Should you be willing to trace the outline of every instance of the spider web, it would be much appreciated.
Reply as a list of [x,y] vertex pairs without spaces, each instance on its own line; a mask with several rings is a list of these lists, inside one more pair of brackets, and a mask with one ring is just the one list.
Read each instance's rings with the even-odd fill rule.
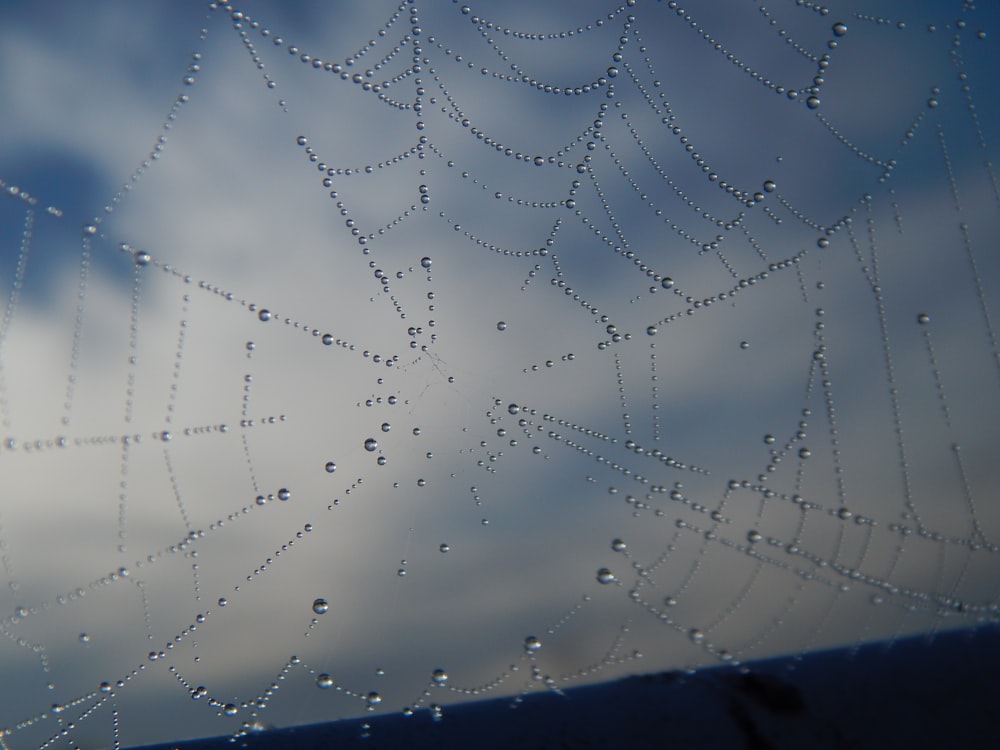
[[1000,510],[996,503],[1000,368],[995,319],[1000,192],[992,160],[998,119],[988,77],[996,67],[996,9],[965,2],[634,3],[276,3],[153,5],[147,10],[57,4],[58,25],[30,10],[10,8],[0,43],[9,115],[0,127],[0,273],[6,297],[0,330],[3,499],[0,503],[0,654],[6,678],[0,712],[0,747],[129,746],[403,710],[447,717],[448,704],[489,696],[516,696],[661,669],[689,669],[995,623]]

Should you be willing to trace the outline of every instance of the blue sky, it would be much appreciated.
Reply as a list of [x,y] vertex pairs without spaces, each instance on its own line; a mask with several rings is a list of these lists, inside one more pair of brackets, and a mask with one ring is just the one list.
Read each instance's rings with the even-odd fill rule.
[[[997,11],[987,4],[859,2],[757,7],[706,1],[682,10],[640,0],[632,8],[593,3],[470,5],[387,3],[257,3],[210,10],[205,3],[6,4],[0,11],[0,85],[7,103],[0,127],[0,276],[7,300],[0,334],[3,489],[0,665],[16,676],[0,710],[9,748],[38,746],[70,720],[80,743],[111,745],[111,712],[118,710],[123,745],[367,714],[372,690],[381,711],[584,683],[631,673],[726,663],[996,620],[998,357],[995,241],[1000,215],[993,154],[1000,135],[990,76],[996,65]],[[337,690],[316,688],[318,674],[332,674]]]

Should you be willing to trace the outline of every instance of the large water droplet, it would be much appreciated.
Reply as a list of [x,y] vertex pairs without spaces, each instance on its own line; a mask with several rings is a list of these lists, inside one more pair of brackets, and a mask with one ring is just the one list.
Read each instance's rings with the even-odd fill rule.
[[524,645],[525,650],[529,652],[533,652],[539,650],[542,645],[541,640],[534,636],[529,636],[525,638]]
[[272,317],[272,313],[267,309],[261,309],[258,313],[258,318],[263,322],[270,321]]
[[376,439],[370,437],[364,441],[364,450],[371,452],[375,451],[378,447],[378,443]]
[[329,674],[323,673],[318,675],[316,679],[316,686],[322,689],[327,689],[333,686],[334,684],[333,678]]
[[616,579],[613,573],[607,568],[600,568],[597,572],[596,577],[597,581],[602,584],[609,584],[615,582]]
[[334,473],[336,470],[336,464],[332,461],[328,461],[325,465],[325,469],[327,473]]
[[448,676],[446,672],[442,669],[436,669],[432,674],[432,680],[435,684],[442,685],[447,682]]
[[323,614],[327,613],[329,609],[329,605],[327,600],[323,598],[318,598],[314,600],[312,606],[312,610],[317,614]]

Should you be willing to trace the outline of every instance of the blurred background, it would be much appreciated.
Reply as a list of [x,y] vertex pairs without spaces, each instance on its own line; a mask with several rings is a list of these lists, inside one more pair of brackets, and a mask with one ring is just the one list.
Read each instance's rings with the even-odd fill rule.
[[0,666],[0,740],[6,747],[135,745],[403,711],[442,713],[453,703],[563,689],[642,673],[710,667],[996,623],[998,604],[1000,353],[997,342],[998,114],[990,76],[998,64],[996,5],[962,2],[700,3],[379,3],[5,3],[0,10],[0,276],[4,297],[0,334]]

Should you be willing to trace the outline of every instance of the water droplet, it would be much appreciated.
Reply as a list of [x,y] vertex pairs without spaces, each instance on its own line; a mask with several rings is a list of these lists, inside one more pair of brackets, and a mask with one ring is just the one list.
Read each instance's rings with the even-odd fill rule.
[[499,321],[497,324],[497,330],[500,331],[505,331],[507,328],[507,323],[503,321]]
[[426,269],[430,268],[432,264],[432,261],[430,257],[424,256],[420,262],[422,267]]
[[286,501],[290,499],[290,491],[286,488],[280,488],[277,494],[278,498],[282,501]]
[[152,260],[150,254],[146,252],[142,251],[136,251],[134,255],[134,261],[137,266],[145,266],[149,264]]
[[597,572],[596,577],[597,581],[602,584],[609,584],[615,582],[616,579],[613,573],[607,568],[600,568]]
[[92,236],[96,234],[98,230],[97,226],[93,224],[85,224],[82,228],[83,235],[88,236]]
[[85,633],[80,633],[79,637],[79,641],[82,643],[89,643],[90,639],[90,638],[89,634]]
[[772,180],[768,180],[763,183],[763,188],[765,192],[775,192],[777,188],[776,182]]
[[378,446],[378,441],[374,438],[369,438],[364,441],[364,450],[371,452],[377,450]]
[[263,322],[269,321],[272,317],[272,313],[267,309],[261,309],[258,314],[258,318]]
[[848,28],[846,24],[842,22],[838,22],[833,25],[832,30],[834,35],[840,37],[844,36],[847,32]]
[[798,452],[799,457],[802,459],[807,459],[811,457],[811,453],[810,449],[803,447]]
[[507,408],[508,413],[512,415],[516,415],[519,411],[519,405],[511,403]]
[[441,543],[439,546],[439,551],[442,553],[446,553],[450,551],[450,547],[451,546],[446,543]]
[[661,284],[664,289],[671,289],[674,285],[674,280],[670,277],[666,277],[662,280]]
[[435,684],[442,685],[447,682],[448,678],[448,674],[442,669],[436,669],[432,674],[432,680]]
[[232,716],[237,714],[238,710],[237,705],[230,703],[226,704],[223,710],[224,714],[228,716]]
[[228,600],[224,597],[220,597],[218,600],[218,606],[223,607],[227,606],[228,602]]
[[336,470],[336,464],[332,461],[328,461],[325,465],[325,469],[327,473],[334,473]]
[[704,638],[704,634],[698,628],[693,628],[689,630],[688,634],[691,641],[695,643],[699,643],[703,642]]
[[750,530],[747,535],[748,542],[752,544],[756,543],[762,540],[762,535],[758,531],[754,530]]
[[110,693],[112,688],[110,683],[105,681],[100,683],[99,688],[100,692],[105,693]]
[[305,146],[308,142],[307,138],[305,136],[299,135],[296,140],[298,145],[303,146]]
[[322,343],[327,346],[333,345],[335,339],[332,334],[327,333],[322,336]]
[[390,423],[386,422],[381,424],[381,431],[385,433],[387,433],[391,430],[391,426]]
[[612,541],[611,546],[614,551],[619,552],[624,552],[626,549],[626,544],[621,538],[617,538]]
[[540,639],[534,636],[529,636],[525,638],[524,645],[525,650],[529,652],[534,652],[540,649],[542,645]]
[[819,107],[821,102],[819,98],[815,96],[809,96],[806,101],[807,107],[811,109],[815,109]]
[[925,313],[920,313],[917,317],[917,322],[921,325],[926,325],[930,323],[930,316]]
[[656,335],[658,331],[657,327],[653,325],[651,325],[647,327],[646,331],[647,335],[652,336]]
[[771,445],[775,443],[776,439],[774,435],[766,434],[763,439],[765,444]]
[[323,598],[318,598],[313,601],[312,608],[313,612],[317,614],[323,614],[327,613],[329,609],[329,605],[327,600]]
[[612,66],[607,69],[607,76],[610,78],[616,77],[619,73],[618,68]]
[[372,691],[367,694],[366,699],[367,702],[370,707],[376,706],[382,702],[382,698],[378,692]]

